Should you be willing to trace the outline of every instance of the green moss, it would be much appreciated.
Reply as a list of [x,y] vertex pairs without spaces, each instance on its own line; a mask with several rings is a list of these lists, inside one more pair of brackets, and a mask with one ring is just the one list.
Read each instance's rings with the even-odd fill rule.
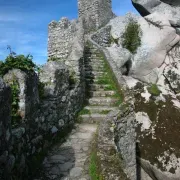
[[86,109],[82,109],[79,113],[79,115],[91,114],[90,110]]
[[116,79],[112,71],[109,66],[109,65],[105,60],[103,56],[102,54],[101,56],[104,61],[104,69],[106,73],[107,74],[105,74],[100,78],[98,79],[97,83],[100,84],[109,85],[105,87],[104,90],[107,91],[112,90],[117,92],[112,96],[110,97],[115,97],[119,100],[118,101],[115,105],[119,106],[122,103],[123,99],[122,91],[121,91],[117,82],[116,83]]
[[154,96],[158,96],[162,93],[161,92],[158,88],[156,84],[152,84],[151,86],[147,88],[149,93]]
[[107,114],[112,110],[104,110],[99,113],[101,114]]
[[127,49],[132,53],[135,54],[139,46],[141,46],[141,36],[142,32],[140,28],[140,26],[137,22],[137,21],[132,18],[129,18],[129,22],[126,27],[125,31],[122,35],[123,43],[122,41],[122,46]]
[[89,172],[90,176],[92,180],[101,180],[103,179],[99,176],[98,172],[97,161],[97,155],[94,151],[91,155],[90,159]]
[[21,121],[22,118],[21,117],[18,112],[19,106],[19,95],[20,91],[19,89],[19,85],[16,79],[14,77],[12,82],[9,82],[11,89],[12,96],[11,111],[11,122],[12,126],[14,126],[18,125]]
[[69,77],[69,85],[72,86],[76,84],[77,82],[77,80],[75,76],[75,72],[73,75],[72,73]]
[[57,61],[62,61],[62,59],[60,58],[54,57],[50,57],[50,59],[49,57],[47,61],[49,62],[52,61],[59,62]]
[[39,97],[41,101],[44,97],[45,91],[44,92],[45,83],[39,81],[38,85]]
[[98,136],[97,138],[97,132],[94,136],[93,143],[92,141],[91,151],[89,165],[89,174],[92,180],[103,180],[103,178],[100,172],[100,161],[97,154],[98,153],[97,140]]

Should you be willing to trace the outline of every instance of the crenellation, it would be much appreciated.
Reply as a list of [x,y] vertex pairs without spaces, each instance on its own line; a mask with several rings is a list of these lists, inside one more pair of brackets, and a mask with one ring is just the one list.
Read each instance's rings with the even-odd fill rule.
[[76,22],[72,21],[72,22],[67,19],[68,18],[63,17],[59,22],[53,21],[49,24],[48,31],[48,57],[54,57],[62,59],[66,59],[68,56],[70,52],[69,50],[71,46],[71,42],[76,33]]

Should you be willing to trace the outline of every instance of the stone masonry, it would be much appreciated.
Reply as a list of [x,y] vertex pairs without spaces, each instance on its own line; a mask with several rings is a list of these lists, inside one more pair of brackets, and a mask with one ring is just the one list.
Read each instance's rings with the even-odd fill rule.
[[84,23],[85,28],[86,32],[93,31],[91,30],[96,30],[102,26],[108,23],[109,20],[114,16],[112,12],[112,4],[111,0],[80,0],[78,1],[79,15],[79,19],[82,18],[83,18],[85,22]]
[[[4,79],[8,85],[15,78],[19,85],[19,93],[18,97],[19,101],[19,107],[18,112],[22,115],[18,122],[14,123],[11,119],[10,113],[11,105],[11,99],[10,88],[4,83],[2,79],[0,81],[0,155],[0,179],[8,180],[12,177],[18,177],[20,180],[28,174],[30,178],[33,173],[34,165],[38,163],[38,159],[45,150],[53,144],[53,140],[59,136],[62,137],[67,133],[69,128],[73,125],[77,114],[82,107],[84,96],[84,90],[83,75],[80,71],[76,81],[72,81],[74,77],[71,77],[71,82],[68,68],[61,62],[49,62],[44,65],[38,77],[35,73],[29,73],[16,69],[10,70],[4,77]],[[43,87],[38,87],[38,79],[43,85]],[[84,65],[80,61],[78,64]],[[83,70],[81,66],[79,70]]]
[[75,35],[76,31],[76,21],[74,21],[70,22],[67,18],[62,18],[59,22],[53,21],[49,24],[48,29],[48,57],[54,57],[62,59],[66,59],[68,56],[70,52],[71,47],[71,43]]
[[2,80],[0,77],[0,166],[1,168],[0,173],[0,177],[3,176],[7,177],[4,175],[9,173],[8,170],[12,169],[12,165],[10,157],[8,151],[9,153],[9,145],[11,142],[11,136],[10,117],[10,112],[11,108],[10,103],[10,96],[11,94],[10,87],[5,84]]

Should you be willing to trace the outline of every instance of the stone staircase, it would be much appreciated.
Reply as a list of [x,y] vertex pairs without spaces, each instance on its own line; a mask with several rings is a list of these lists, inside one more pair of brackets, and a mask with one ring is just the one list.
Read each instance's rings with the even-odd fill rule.
[[75,123],[74,127],[72,131],[68,136],[63,144],[58,142],[55,146],[53,146],[44,159],[42,166],[37,173],[36,177],[32,180],[88,180],[92,179],[89,173],[89,164],[92,142],[98,126],[96,123],[104,120],[109,112],[117,109],[117,106],[120,100],[117,91],[116,87],[112,79],[112,74],[108,70],[106,62],[103,59],[100,52],[99,52],[94,48],[92,47],[87,49],[86,54],[85,62],[86,82],[86,90],[87,94],[84,109],[79,113],[79,117],[82,123]]
[[117,104],[119,100],[116,96],[117,92],[115,88],[112,88],[112,83],[108,83],[108,81],[111,77],[106,67],[107,65],[101,54],[96,48],[92,47],[86,47],[85,54],[85,70],[86,92],[87,96],[86,94],[85,106],[83,110],[80,113],[79,120],[80,118],[81,122],[88,123],[93,123],[98,122],[104,119],[109,112],[117,109]]

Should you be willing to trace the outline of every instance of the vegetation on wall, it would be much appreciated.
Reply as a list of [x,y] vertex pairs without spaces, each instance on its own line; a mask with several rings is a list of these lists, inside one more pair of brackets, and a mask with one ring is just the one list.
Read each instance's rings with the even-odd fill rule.
[[94,138],[91,145],[91,152],[89,162],[89,174],[92,180],[103,180],[103,178],[101,174],[100,160],[98,156],[98,150],[97,141],[98,135],[96,131],[96,135],[95,133]]
[[162,93],[161,92],[158,88],[156,84],[152,84],[151,86],[147,88],[149,93],[154,96],[158,96]]
[[123,38],[122,45],[123,47],[127,49],[132,53],[134,54],[136,53],[138,48],[141,44],[141,38],[142,32],[140,26],[137,22],[137,21],[132,18],[129,18],[129,21],[125,29],[125,31],[122,35],[122,40]]
[[39,98],[41,101],[44,97],[45,93],[44,88],[46,84],[40,81],[39,80],[38,85]]
[[116,43],[114,44],[119,45],[118,41],[119,39],[118,37],[117,39],[113,38],[113,37],[111,34],[109,41],[109,44],[113,44]]
[[49,57],[47,61],[49,62],[52,61],[59,62],[57,61],[62,61],[62,59],[57,57]]
[[20,115],[18,114],[19,104],[19,95],[20,91],[19,89],[19,85],[17,81],[16,79],[15,81],[15,77],[12,82],[10,84],[11,89],[12,93],[12,99],[11,103],[12,101],[11,107],[12,109],[11,110],[12,124],[13,126],[17,124],[18,124],[21,119]]
[[[16,55],[16,53],[12,51],[10,46],[8,46],[7,49],[9,49],[10,52],[6,59],[4,61],[0,61],[0,76],[2,77],[10,70],[15,69],[19,69],[25,72],[30,72],[34,73],[35,71],[39,76],[39,74],[41,70],[41,66],[37,66],[33,61],[32,62],[33,56],[29,54],[30,55],[24,56],[26,55]],[[16,125],[20,122],[21,118],[22,117],[18,114],[19,104],[19,95],[20,91],[18,82],[14,75],[12,82],[6,82],[10,85],[12,94],[11,114],[12,120],[12,125]],[[39,93],[40,99],[44,96],[44,84],[39,81],[38,86]]]

